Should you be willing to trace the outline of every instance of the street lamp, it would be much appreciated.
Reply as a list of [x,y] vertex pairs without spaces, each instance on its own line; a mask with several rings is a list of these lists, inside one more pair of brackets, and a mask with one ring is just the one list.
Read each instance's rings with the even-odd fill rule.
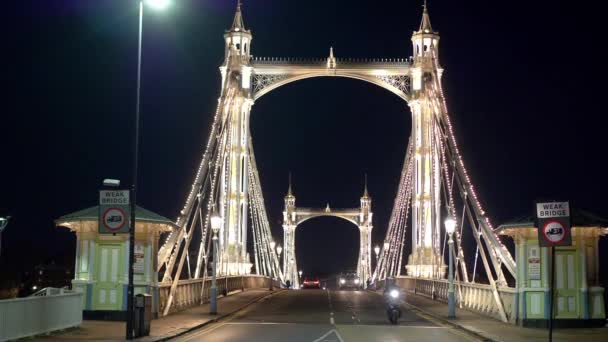
[[448,233],[449,237],[448,243],[449,247],[449,273],[448,278],[449,282],[448,295],[448,319],[455,319],[455,306],[454,289],[453,250],[453,235],[456,226],[456,222],[453,218],[449,217],[444,221],[446,232]]
[[213,233],[213,239],[212,237],[214,247],[213,256],[212,273],[213,271],[212,280],[212,284],[210,290],[210,314],[214,315],[217,314],[217,287],[216,283],[217,271],[217,264],[219,244],[218,232],[219,232],[222,223],[222,219],[217,212],[214,203],[212,215],[210,219],[211,221],[211,226]]
[[376,270],[378,266],[378,261],[380,250],[380,248],[377,244],[374,248],[375,258],[375,262],[376,266],[375,264]]
[[[129,231],[128,279],[127,296],[127,313],[126,336],[127,340],[134,339],[134,292],[133,277],[134,257],[136,208],[136,194],[138,174],[139,133],[140,101],[141,77],[142,38],[144,4],[144,0],[139,0],[138,54],[137,65],[136,109],[135,114],[133,153],[132,185],[130,197],[130,205],[131,215]],[[168,6],[170,0],[145,0],[145,3],[154,9],[161,10]]]
[[299,270],[298,274],[299,274],[300,279],[299,280],[301,284],[302,280],[302,278],[301,280],[303,272],[302,270]]
[[10,220],[10,216],[6,216],[8,217],[0,217],[0,255],[1,257],[2,237],[2,233],[8,224],[9,220]]
[[283,250],[284,249],[280,246],[282,245],[278,245],[276,248],[276,252],[278,256],[279,267],[281,267],[281,254]]

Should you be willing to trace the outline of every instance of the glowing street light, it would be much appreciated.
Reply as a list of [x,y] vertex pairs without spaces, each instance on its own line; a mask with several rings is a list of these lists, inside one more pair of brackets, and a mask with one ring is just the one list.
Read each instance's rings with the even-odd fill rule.
[[376,268],[377,270],[378,265],[378,261],[380,250],[380,248],[377,244],[374,248],[375,258]]
[[448,217],[444,223],[447,234],[448,232],[449,238],[448,242],[449,248],[449,271],[448,278],[449,276],[448,301],[448,319],[455,319],[455,309],[454,286],[454,281],[453,258],[453,245],[454,243],[453,238],[453,234],[455,230],[456,225],[456,221],[452,217]]
[[276,243],[273,241],[272,242],[271,240],[270,245],[271,250],[274,250],[275,248]]
[[[139,136],[141,77],[142,38],[144,7],[144,0],[139,0],[139,20],[138,43],[137,70],[136,105],[134,131],[133,168],[132,187],[130,197],[130,206],[131,214],[129,232],[128,271],[127,304],[126,340],[132,340],[134,336],[134,274],[133,270],[134,266],[134,252],[135,242],[136,202],[138,171]],[[166,8],[171,0],[146,0],[145,2],[153,8],[160,10]]]
[[167,8],[170,5],[171,1],[169,0],[145,0],[146,5],[147,5],[156,10],[163,10]]
[[214,244],[212,271],[213,271],[212,278],[212,284],[210,290],[210,314],[214,315],[217,314],[217,261],[218,257],[219,241],[218,234],[221,227],[223,221],[221,217],[218,213],[214,203],[213,207],[213,211],[210,219],[211,223],[211,227],[213,232],[213,246]]

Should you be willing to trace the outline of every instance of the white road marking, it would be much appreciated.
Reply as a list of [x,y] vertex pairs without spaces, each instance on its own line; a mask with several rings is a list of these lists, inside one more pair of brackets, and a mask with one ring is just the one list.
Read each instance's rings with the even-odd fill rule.
[[345,342],[344,341],[336,329],[332,329],[325,334],[319,338],[313,341],[314,342],[324,342],[337,341],[334,339],[324,339],[326,338],[333,333],[338,340],[338,341],[343,342]]
[[298,323],[280,322],[228,322],[224,324],[227,325],[293,325]]

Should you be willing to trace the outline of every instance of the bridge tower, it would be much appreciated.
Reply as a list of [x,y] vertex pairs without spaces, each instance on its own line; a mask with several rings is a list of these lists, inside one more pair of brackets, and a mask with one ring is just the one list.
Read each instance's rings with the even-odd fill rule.
[[371,278],[371,233],[373,228],[372,221],[373,212],[371,207],[372,203],[372,200],[368,193],[367,184],[367,175],[365,179],[364,193],[360,200],[360,210],[358,227],[360,231],[360,250],[357,271],[361,280],[365,282]]
[[288,192],[284,199],[285,209],[283,212],[284,246],[283,273],[285,280],[289,280],[294,287],[298,287],[298,276],[295,252],[295,230],[297,226],[296,210],[295,201],[296,199],[292,192],[291,177],[290,175]]
[[227,134],[223,134],[224,141],[220,142],[224,147],[223,151],[220,181],[218,185],[218,195],[219,209],[223,222],[220,232],[220,263],[219,274],[248,274],[251,270],[251,265],[247,251],[248,179],[249,164],[248,152],[249,136],[249,124],[250,112],[252,104],[250,84],[251,75],[250,52],[252,37],[251,32],[245,28],[239,0],[231,28],[225,32],[225,61],[220,67],[222,78],[222,88],[219,102],[223,104],[222,121]]
[[[412,202],[412,254],[408,257],[407,272],[411,276],[430,278],[444,278],[446,266],[441,256],[440,244],[441,216],[440,149],[437,144],[437,111],[432,107],[433,99],[428,96],[429,92],[425,88],[433,76],[434,58],[438,51],[439,35],[432,28],[427,8],[425,2],[420,30],[414,32],[412,36],[413,49],[412,84],[412,94],[409,104],[412,114],[412,139],[414,159]],[[440,78],[441,70],[437,73]]]
[[360,234],[360,249],[357,261],[357,274],[361,282],[365,283],[372,278],[371,265],[371,233],[373,228],[372,221],[372,200],[368,193],[366,180],[363,196],[360,199],[360,208],[355,208],[339,209],[331,208],[328,203],[325,208],[308,208],[296,207],[295,198],[292,191],[291,178],[290,179],[288,192],[284,199],[283,223],[284,235],[284,248],[283,273],[285,281],[289,280],[292,285],[297,288],[299,285],[297,262],[295,251],[295,236],[296,228],[303,222],[316,217],[327,216],[337,217],[345,220],[357,226]]

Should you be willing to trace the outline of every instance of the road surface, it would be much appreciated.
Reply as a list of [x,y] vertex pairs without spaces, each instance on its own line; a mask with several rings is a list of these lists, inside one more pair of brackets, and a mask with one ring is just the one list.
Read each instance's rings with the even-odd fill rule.
[[304,290],[293,290],[281,292],[247,308],[228,318],[217,323],[209,325],[175,339],[177,341],[197,341],[264,342],[277,341],[300,342],[417,341],[475,341],[473,338],[456,329],[440,325],[409,310],[405,309],[398,325],[390,325],[386,316],[383,298],[376,293],[365,291]]

